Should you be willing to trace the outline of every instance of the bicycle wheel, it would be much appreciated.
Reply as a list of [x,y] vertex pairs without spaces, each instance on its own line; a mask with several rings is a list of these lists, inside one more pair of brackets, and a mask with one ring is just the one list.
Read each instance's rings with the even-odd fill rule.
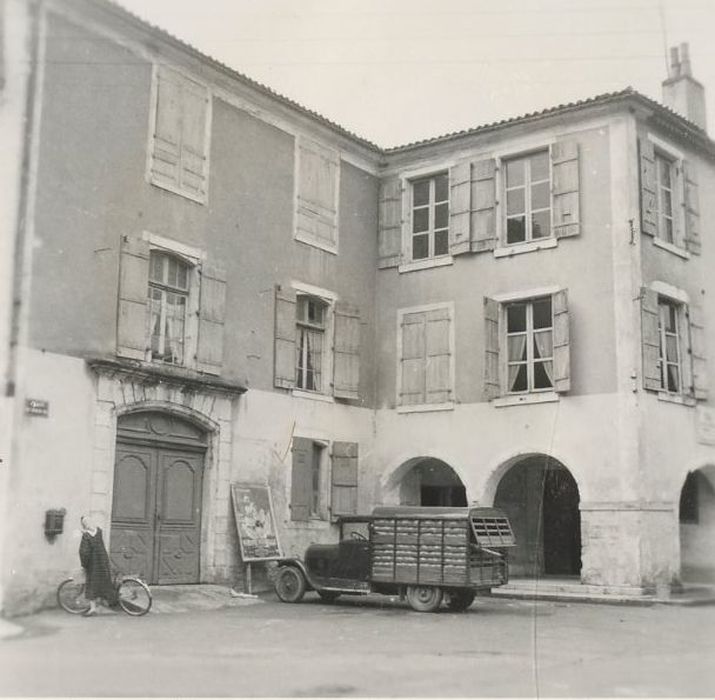
[[153,602],[151,593],[147,585],[142,581],[135,578],[128,577],[122,579],[117,589],[119,606],[129,615],[140,616],[149,612]]
[[85,584],[70,578],[61,583],[58,587],[57,592],[57,601],[60,607],[67,612],[73,614],[81,614],[90,609],[90,603],[85,596]]

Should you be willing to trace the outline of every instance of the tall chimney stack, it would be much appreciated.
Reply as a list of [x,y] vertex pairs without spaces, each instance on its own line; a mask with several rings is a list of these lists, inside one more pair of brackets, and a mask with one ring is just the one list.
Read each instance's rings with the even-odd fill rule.
[[707,122],[706,117],[705,94],[703,85],[692,77],[688,43],[683,43],[678,47],[670,48],[670,65],[668,78],[662,83],[663,99],[664,104],[705,131]]

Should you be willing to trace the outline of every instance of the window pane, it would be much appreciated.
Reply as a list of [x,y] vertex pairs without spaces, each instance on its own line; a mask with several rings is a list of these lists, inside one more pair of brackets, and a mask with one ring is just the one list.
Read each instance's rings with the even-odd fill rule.
[[533,324],[535,329],[551,328],[552,324],[552,306],[550,297],[545,297],[547,298],[535,300],[532,304],[533,310]]
[[517,217],[509,218],[507,221],[507,244],[522,242],[525,240],[525,216],[519,216]]
[[551,331],[542,331],[534,334],[534,345],[533,350],[534,354],[534,358],[538,359],[549,358],[553,357],[553,340]]
[[421,208],[413,210],[413,232],[418,232],[427,231],[429,227],[429,208]]
[[525,212],[525,190],[521,187],[520,189],[510,190],[507,191],[507,215],[519,214]]
[[662,185],[669,187],[671,183],[671,165],[669,161],[661,157],[657,158],[660,172],[660,180]]
[[413,206],[425,205],[429,203],[429,179],[415,181],[413,184]]
[[177,287],[181,289],[188,289],[188,266],[182,264],[179,267],[177,281]]
[[449,212],[447,203],[443,203],[445,204],[440,204],[435,207],[435,217],[434,228],[436,229],[447,228],[448,224],[448,216]]
[[513,160],[506,163],[506,179],[507,187],[511,187],[523,185],[525,180],[524,174],[525,170],[525,160]]
[[150,280],[157,282],[163,282],[163,272],[164,264],[166,260],[165,256],[155,252],[151,252],[150,257]]
[[412,248],[412,258],[415,260],[427,258],[429,254],[429,245],[428,247],[429,238],[428,234],[413,235]]
[[435,195],[434,202],[446,201],[448,198],[448,177],[447,173],[443,173],[435,176]]
[[532,238],[537,239],[550,236],[550,210],[544,211],[532,214]]
[[527,369],[525,364],[519,366],[512,379],[512,371],[516,368],[510,368],[510,378],[511,382],[510,389],[511,392],[519,392],[526,391],[528,387],[527,380]]
[[434,256],[445,255],[448,253],[448,234],[447,230],[444,230],[435,232],[434,241]]
[[507,308],[507,332],[524,332],[526,329],[526,304],[510,304]]
[[546,362],[536,362],[534,365],[534,389],[542,389],[551,388],[553,385],[552,377],[553,371],[551,360]]
[[667,386],[668,391],[673,392],[679,392],[680,388],[679,373],[677,365],[668,365],[667,370],[668,388]]
[[533,210],[549,208],[550,204],[550,184],[548,181],[536,184],[531,187],[531,205]]
[[674,239],[673,230],[673,223],[672,219],[668,219],[664,219],[663,234],[664,238],[666,242],[673,243]]
[[508,350],[508,361],[511,362],[526,361],[527,357],[526,338],[526,334],[520,335],[510,336],[507,338]]
[[666,359],[670,362],[678,362],[677,337],[673,335],[667,335],[666,338]]
[[666,190],[662,190],[663,209],[663,213],[668,217],[672,217],[672,200],[671,193]]
[[548,152],[544,151],[532,156],[530,160],[531,162],[531,181],[534,182],[540,180],[549,180],[549,165]]

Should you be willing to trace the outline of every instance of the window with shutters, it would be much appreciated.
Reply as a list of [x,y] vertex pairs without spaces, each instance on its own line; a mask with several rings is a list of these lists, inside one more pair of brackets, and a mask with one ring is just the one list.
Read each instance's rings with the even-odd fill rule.
[[410,258],[414,261],[433,259],[449,255],[449,176],[447,172],[432,175],[410,181],[411,195]]
[[553,359],[553,322],[551,297],[507,304],[505,308],[507,360],[507,392],[511,394],[529,392],[552,390],[554,386]]
[[506,225],[505,242],[507,246],[550,237],[552,233],[551,220],[551,181],[549,151],[544,150],[527,155],[504,160],[504,181],[506,208]]
[[166,66],[156,66],[154,76],[151,127],[148,158],[148,179],[152,184],[204,204],[207,199],[208,184],[211,107],[209,91],[205,86]]
[[683,314],[682,305],[666,298],[660,297],[658,303],[659,367],[661,389],[669,393],[680,394],[683,388],[681,359],[683,342],[681,338],[681,328],[683,324],[680,319]]
[[397,395],[398,411],[440,410],[453,407],[454,397],[454,347],[453,304],[444,304],[398,310],[398,350]]

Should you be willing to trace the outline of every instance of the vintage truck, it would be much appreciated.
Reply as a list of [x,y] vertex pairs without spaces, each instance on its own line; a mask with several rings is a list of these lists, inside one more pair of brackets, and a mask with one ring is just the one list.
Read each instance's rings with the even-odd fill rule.
[[313,544],[307,548],[304,560],[294,558],[280,559],[274,580],[276,592],[281,601],[292,603],[300,602],[307,590],[315,590],[325,601],[332,601],[341,595],[362,595],[373,593],[404,596],[413,609],[422,612],[436,612],[444,599],[448,608],[454,611],[467,610],[478,592],[484,592],[508,582],[507,549],[515,545],[512,529],[505,514],[497,509],[476,507],[445,507],[381,506],[374,509],[371,515],[340,518],[340,540],[336,545]]

